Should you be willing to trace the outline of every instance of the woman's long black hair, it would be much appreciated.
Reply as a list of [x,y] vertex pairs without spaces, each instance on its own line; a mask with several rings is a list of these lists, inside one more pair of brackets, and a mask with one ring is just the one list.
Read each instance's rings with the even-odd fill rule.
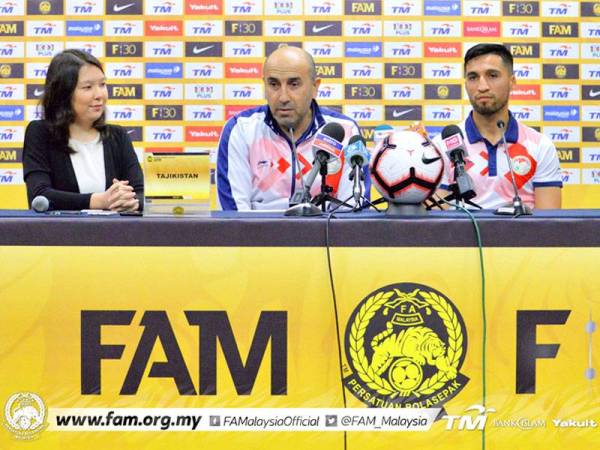
[[[41,105],[43,109],[43,116],[50,128],[51,135],[57,150],[71,152],[73,151],[68,147],[69,133],[69,125],[74,122],[75,116],[72,106],[72,97],[78,82],[79,72],[83,65],[92,65],[97,67],[104,73],[102,66],[98,59],[92,55],[84,51],[76,49],[67,49],[53,57],[48,68],[45,82],[44,93],[41,99]],[[93,127],[100,131],[104,136],[105,126],[105,112],[93,123]]]

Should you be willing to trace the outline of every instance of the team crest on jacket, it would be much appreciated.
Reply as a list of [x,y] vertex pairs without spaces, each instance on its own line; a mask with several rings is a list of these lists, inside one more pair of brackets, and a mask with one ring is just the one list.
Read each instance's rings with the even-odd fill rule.
[[399,283],[383,287],[371,293],[359,303],[351,315],[345,330],[345,348],[348,365],[344,367],[344,384],[359,400],[372,407],[403,407],[432,408],[439,407],[458,394],[468,382],[468,378],[459,372],[467,351],[467,335],[463,319],[454,304],[441,293],[427,286],[411,283]]

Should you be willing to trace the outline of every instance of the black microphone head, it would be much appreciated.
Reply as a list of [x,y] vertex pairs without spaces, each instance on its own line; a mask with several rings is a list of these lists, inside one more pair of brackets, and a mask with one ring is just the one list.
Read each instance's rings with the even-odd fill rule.
[[505,127],[505,122],[501,119],[497,121],[496,124],[499,129],[504,129]]
[[366,145],[366,143],[363,137],[359,134],[360,135],[355,135],[351,137],[348,143],[348,145],[351,145],[355,143],[355,142],[362,141],[363,145],[367,146]]
[[41,196],[36,196],[32,201],[31,206],[33,210],[40,213],[45,212],[49,209],[49,200],[44,196],[39,195]]
[[463,138],[463,134],[461,130],[458,126],[453,124],[454,125],[449,125],[445,127],[442,131],[441,135],[444,140],[450,136],[458,134],[459,135]]
[[334,139],[339,142],[341,142],[344,140],[345,134],[344,128],[338,123],[334,122],[329,122],[321,129],[321,133],[326,135]]

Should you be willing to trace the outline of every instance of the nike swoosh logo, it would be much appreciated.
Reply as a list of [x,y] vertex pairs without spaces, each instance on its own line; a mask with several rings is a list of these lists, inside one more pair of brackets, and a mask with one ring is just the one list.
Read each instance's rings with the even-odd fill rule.
[[439,156],[432,158],[427,158],[423,153],[422,158],[422,162],[427,165],[428,165],[441,159],[441,157]]
[[596,91],[590,90],[589,92],[589,96],[593,98],[594,98],[600,95],[600,91]]
[[330,25],[320,26],[313,25],[312,30],[313,33],[318,33],[334,26],[333,24],[328,24]]
[[211,46],[203,47],[204,48],[193,47],[192,51],[194,55],[195,54],[199,54],[204,52],[214,47],[214,45],[209,45]]
[[122,5],[116,5],[116,3],[113,7],[113,11],[116,12],[120,12],[135,5],[135,3],[128,3],[130,4]]
[[41,96],[42,95],[44,91],[43,90],[35,89],[33,94],[37,97],[37,96]]
[[394,110],[392,114],[394,118],[397,118],[405,115],[414,110],[416,108],[412,108],[404,111],[398,111]]

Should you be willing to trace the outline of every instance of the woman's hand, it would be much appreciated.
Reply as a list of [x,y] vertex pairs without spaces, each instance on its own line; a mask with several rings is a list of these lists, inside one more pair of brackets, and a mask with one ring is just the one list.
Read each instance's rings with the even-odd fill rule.
[[92,194],[90,201],[90,209],[101,209],[119,212],[130,211],[137,211],[139,207],[139,202],[133,189],[129,184],[129,181],[113,179],[113,183],[105,192]]

